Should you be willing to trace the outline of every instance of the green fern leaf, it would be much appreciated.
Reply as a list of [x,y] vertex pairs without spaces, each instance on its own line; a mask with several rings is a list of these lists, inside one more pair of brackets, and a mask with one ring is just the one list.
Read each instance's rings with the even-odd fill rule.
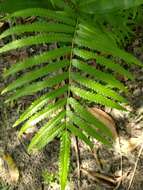
[[30,67],[37,65],[41,63],[47,62],[48,60],[52,60],[68,54],[71,52],[71,48],[69,47],[61,47],[63,48],[58,48],[47,52],[41,53],[43,54],[38,55],[25,59],[24,60],[19,62],[15,64],[9,69],[4,72],[4,77],[6,77],[10,75],[14,74],[19,71],[21,71]]
[[71,116],[70,114],[70,116],[72,120],[76,126],[80,126],[78,127],[80,128],[88,134],[89,136],[94,138],[106,145],[110,145],[112,143],[108,141],[104,136],[103,132],[101,131],[99,130],[101,129],[95,130],[93,127],[93,126],[88,123],[80,118],[80,117],[77,116],[72,114]]
[[[85,37],[78,37],[75,39],[75,43],[80,46],[83,46],[91,49],[94,50],[100,51],[109,54],[107,55],[112,55],[112,56],[121,58],[122,59],[128,63],[133,63],[139,66],[142,66],[142,63],[136,58],[132,55],[114,46],[112,46],[112,43],[105,38],[101,39],[99,37],[95,38],[95,36],[93,41],[93,38],[90,36],[92,35],[89,35]],[[105,44],[105,40],[107,41]]]
[[130,9],[128,8],[138,6],[142,4],[143,4],[143,0],[136,0],[138,1],[130,0],[119,0],[121,1],[112,0],[108,1],[104,0],[96,1],[98,0],[87,0],[89,1],[84,0],[82,1],[81,1],[79,5],[79,9],[84,12],[92,14],[102,13],[102,14],[106,12],[113,11],[113,12],[118,10],[119,9]]
[[31,9],[27,9],[18,11],[11,14],[4,18],[7,19],[5,20],[10,19],[14,17],[16,18],[17,17],[28,17],[33,16],[46,17],[50,19],[53,19],[60,22],[71,25],[73,25],[73,27],[76,23],[77,22],[73,19],[68,17],[70,16],[66,13],[61,11],[54,11],[46,9],[40,8],[29,8]]
[[122,90],[124,91],[128,91],[127,90],[124,85],[120,82],[114,77],[110,74],[100,71],[96,69],[95,68],[95,67],[89,65],[81,61],[75,59],[73,60],[72,61],[73,66],[77,68],[90,75],[91,76],[95,77],[98,80],[100,80],[108,84],[109,84],[109,85]]
[[100,129],[103,133],[112,138],[112,134],[110,130],[102,123],[91,114],[87,109],[80,105],[81,104],[74,99],[73,98],[69,98],[68,101],[71,106],[74,110],[76,114],[86,121],[91,124],[96,128],[94,129]]
[[[71,112],[69,112],[68,115],[71,121],[77,126],[81,129],[88,134],[88,136],[92,137],[98,140],[104,144],[106,145],[110,145],[112,143],[110,142],[104,137],[104,134],[101,129],[101,132],[100,129],[96,129],[96,131],[94,127],[84,120],[82,120],[82,119]],[[90,145],[89,142],[88,144]]]
[[[16,35],[18,39],[8,43],[0,48],[0,53],[5,53],[9,51],[28,46],[57,43],[53,50],[48,51],[26,58],[14,64],[4,72],[4,78],[13,75],[15,81],[10,83],[2,92],[2,94],[9,92],[7,102],[16,100],[21,97],[30,95],[34,95],[38,92],[38,97],[27,109],[20,117],[14,125],[14,127],[20,124],[23,124],[18,136],[21,136],[28,128],[37,126],[40,127],[33,138],[27,151],[38,150],[44,147],[56,137],[61,137],[60,160],[59,174],[60,178],[61,190],[65,190],[69,168],[71,135],[76,136],[92,148],[93,144],[92,140],[95,138],[104,144],[110,146],[114,139],[111,130],[95,117],[86,107],[85,103],[94,105],[98,104],[121,110],[125,110],[123,106],[127,103],[126,99],[119,94],[120,91],[127,92],[127,88],[118,78],[118,73],[128,79],[134,79],[129,71],[124,68],[124,66],[114,61],[119,59],[129,66],[133,65],[143,65],[135,57],[121,49],[118,45],[120,42],[118,34],[114,34],[115,30],[111,32],[113,21],[106,23],[105,15],[89,15],[94,9],[101,10],[112,9],[112,7],[125,7],[124,1],[117,3],[106,2],[103,0],[99,2],[92,0],[85,2],[73,0],[60,4],[61,0],[51,0],[52,4],[55,10],[50,10],[42,8],[31,8],[19,11],[6,16],[3,20],[7,19],[11,22],[13,26],[0,35],[0,40],[11,35]],[[36,18],[31,24],[23,24],[17,25],[17,18],[21,17],[23,19],[32,16]],[[95,60],[99,67],[90,65]],[[127,2],[129,8],[133,3]],[[98,6],[91,7],[92,3]],[[65,11],[56,11],[60,8]],[[100,22],[98,18],[103,18]],[[84,10],[87,5],[87,11]],[[105,8],[103,5],[105,3]]]
[[53,34],[40,34],[36,36],[36,39],[35,36],[25,38],[11,42],[4,46],[5,47],[0,48],[0,53],[2,53],[12,50],[19,48],[26,47],[24,46],[36,45],[46,43],[63,42],[71,42],[72,38],[69,34],[60,34],[57,33]]
[[59,174],[60,178],[61,190],[64,190],[66,186],[68,173],[69,171],[70,155],[70,149],[71,141],[70,137],[71,138],[69,133],[66,131],[62,133],[61,140],[60,150],[59,163]]
[[29,128],[36,125],[38,123],[42,120],[49,117],[51,113],[52,115],[54,112],[58,112],[58,110],[63,108],[66,103],[66,99],[62,99],[64,100],[60,100],[55,103],[51,104],[50,104],[45,108],[38,112],[36,112],[36,114],[31,117],[21,128],[19,133],[19,137]]
[[9,99],[7,99],[6,103],[10,101],[16,100],[17,99],[23,96],[29,95],[33,95],[35,93],[44,89],[48,87],[52,87],[57,84],[58,84],[64,80],[68,78],[68,73],[64,73],[53,77],[51,77],[46,80],[38,82],[36,82],[28,86],[26,86],[20,89],[16,90],[17,91],[13,94],[15,95],[10,96]]
[[54,72],[69,65],[69,61],[67,61],[63,60],[65,61],[60,61],[56,63],[52,63],[39,69],[37,69],[33,71],[27,72],[24,76],[20,77],[12,83],[2,91],[2,95],[3,94],[7,92],[15,89],[24,85],[25,84],[30,83],[30,82],[35,80],[39,78],[49,74],[49,73]]
[[64,124],[61,125],[60,123],[61,121],[64,117],[66,113],[67,112],[63,111],[61,112],[56,116],[49,121],[46,125],[41,128],[40,129],[36,135],[35,135],[31,141],[30,145],[29,145],[28,150],[30,153],[33,149],[37,149],[38,150],[42,148],[56,137],[63,128],[64,130]]
[[106,87],[106,86],[99,84],[101,83],[94,82],[94,81],[82,76],[81,75],[76,73],[72,73],[71,76],[71,78],[80,84],[81,84],[86,87],[95,91],[101,95],[105,96],[106,97],[110,97],[115,100],[122,102],[126,102],[127,104],[127,101],[121,96],[113,90],[110,90],[112,89]]
[[125,108],[124,108],[118,104],[111,100],[102,96],[103,95],[92,93],[93,92],[89,92],[85,90],[83,90],[77,87],[71,86],[70,88],[73,93],[74,94],[86,100],[88,100],[92,102],[98,103],[105,106],[118,109],[120,110],[124,110],[125,112]]
[[33,115],[46,105],[48,102],[49,101],[54,99],[62,95],[68,90],[68,86],[66,84],[64,87],[60,88],[57,89],[47,93],[48,94],[45,94],[33,102],[27,109],[20,117],[15,123],[13,126],[14,127],[18,125],[27,119],[32,115]]
[[118,64],[114,63],[111,59],[108,59],[104,57],[92,52],[93,51],[82,50],[84,49],[79,49],[75,48],[74,50],[74,54],[75,54],[80,57],[86,60],[92,59],[96,59],[96,63],[99,64],[104,65],[105,67],[110,69],[114,71],[115,72],[119,73],[119,74],[124,76],[125,77],[130,79],[134,79],[133,75],[123,67]]
[[71,33],[71,35],[74,31],[74,27],[68,25],[62,24],[55,23],[57,24],[44,22],[43,23],[39,22],[33,22],[35,23],[24,25],[19,25],[11,28],[7,30],[0,35],[0,39],[4,38],[10,35],[16,34],[17,35],[27,32],[43,32],[41,33],[48,32],[55,32],[59,33],[57,32],[64,33]]
[[48,1],[50,0],[40,0],[42,1],[36,0],[32,1],[26,0],[25,1],[21,0],[17,1],[18,0],[7,0],[5,1],[1,1],[0,12],[4,13],[8,14],[6,13],[11,13],[16,11],[26,9],[27,7],[29,8],[36,7],[40,8],[38,7],[45,8],[52,8],[52,6],[50,2]]
[[80,27],[78,31],[78,34],[74,40],[77,45],[90,48],[90,49],[100,51],[106,53],[108,54],[106,55],[110,55],[121,58],[122,59],[128,63],[133,63],[137,65],[142,66],[142,64],[136,57],[125,51],[119,48],[118,47],[114,40],[107,34],[102,32],[102,30],[100,33],[95,30],[94,27],[93,27],[85,22],[83,23],[85,24],[80,24]]
[[67,125],[67,127],[71,132],[73,134],[83,141],[84,143],[85,141],[85,145],[86,144],[92,149],[93,148],[93,144],[87,136],[83,133],[82,132],[81,130],[77,128],[73,125],[71,123]]

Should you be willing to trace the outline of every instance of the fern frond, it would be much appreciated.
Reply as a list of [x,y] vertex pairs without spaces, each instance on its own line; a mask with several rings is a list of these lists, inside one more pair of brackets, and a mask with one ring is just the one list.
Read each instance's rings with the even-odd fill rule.
[[84,120],[93,125],[96,129],[100,129],[103,133],[112,138],[112,134],[110,130],[102,123],[96,118],[85,108],[77,101],[73,98],[69,98],[68,101],[71,106],[74,110],[76,114],[82,118]]
[[129,53],[119,48],[113,39],[109,37],[110,36],[102,32],[98,36],[98,34],[94,28],[88,24],[87,24],[84,22],[85,25],[80,25],[80,27],[78,31],[78,34],[74,41],[78,46],[90,48],[90,49],[103,52],[108,54],[122,59],[126,62],[129,63],[133,63],[137,65],[142,66],[142,63],[135,57]]
[[49,117],[50,115],[51,114],[58,111],[61,107],[61,109],[65,106],[66,102],[66,99],[62,99],[64,100],[60,100],[55,103],[51,104],[50,104],[45,108],[40,111],[35,113],[21,128],[19,133],[19,137],[29,128],[36,125],[38,123],[42,120]]
[[38,132],[33,138],[28,148],[28,150],[29,152],[33,150],[33,149],[37,149],[38,150],[42,148],[51,141],[58,135],[61,130],[65,128],[65,125],[64,124],[60,124],[62,119],[64,119],[64,117],[66,113],[67,112],[63,111],[61,112],[56,116],[50,120],[49,121],[47,124],[40,128],[40,130]]
[[48,74],[52,72],[54,72],[69,65],[69,61],[68,61],[62,60],[64,61],[60,61],[56,63],[52,63],[39,69],[37,69],[33,71],[28,72],[24,75],[21,77],[20,77],[12,83],[2,91],[2,95],[3,94],[7,92],[15,89],[24,85],[25,84],[30,83],[30,82],[35,80]]
[[98,140],[104,144],[106,145],[110,145],[112,143],[108,141],[104,136],[104,135],[100,129],[96,130],[94,129],[92,125],[91,125],[85,121],[81,119],[81,118],[74,115],[73,114],[73,118],[72,119],[74,123],[86,132],[89,136],[94,138]]
[[101,95],[106,96],[104,97],[109,97],[113,99],[121,102],[126,102],[126,103],[128,102],[124,99],[126,98],[124,98],[118,94],[118,93],[111,89],[106,87],[106,86],[96,82],[92,80],[82,76],[80,74],[76,73],[72,73],[71,76],[71,78],[80,84],[86,87],[95,91]]
[[72,60],[72,62],[73,66],[90,75],[91,76],[95,77],[96,79],[104,82],[108,84],[109,84],[109,85],[122,90],[125,91],[127,91],[126,87],[118,80],[113,76],[110,74],[97,70],[96,68],[85,63],[76,59]]
[[92,149],[93,148],[93,144],[87,136],[83,133],[82,132],[81,130],[77,128],[73,125],[72,124],[68,124],[67,127],[74,136],[76,136],[84,142],[86,143],[84,144],[86,144]]
[[28,58],[24,59],[24,60],[17,63],[11,66],[10,69],[6,70],[4,73],[4,77],[6,77],[10,75],[15,74],[17,72],[28,68],[34,66],[48,61],[51,60],[58,58],[60,58],[62,56],[67,55],[71,52],[71,48],[67,46],[64,48],[65,47],[58,48],[47,52],[41,53],[43,54],[38,55]]
[[5,16],[6,21],[8,19],[19,17],[24,17],[22,18],[33,16],[46,17],[50,19],[53,19],[60,22],[70,25],[74,26],[76,23],[77,22],[73,19],[68,17],[70,16],[65,12],[63,11],[54,11],[46,9],[40,8],[31,8],[29,9],[21,10],[13,13],[9,15],[6,18]]
[[88,136],[92,137],[102,142],[103,144],[108,145],[111,143],[104,137],[104,134],[101,129],[101,132],[100,129],[96,129],[90,124],[76,115],[75,113],[69,112],[68,115],[71,121],[77,126],[81,129],[88,134]]
[[27,119],[32,115],[33,115],[46,105],[48,102],[49,101],[54,99],[62,95],[68,90],[68,86],[66,84],[65,86],[52,91],[47,93],[48,94],[45,94],[33,102],[25,111],[15,123],[13,126],[14,127],[18,125]]
[[90,92],[86,90],[84,90],[74,86],[70,86],[72,87],[70,88],[73,94],[74,94],[86,100],[90,100],[89,101],[97,103],[108,107],[115,108],[121,110],[127,110],[121,106],[113,101],[99,94],[96,94],[92,92]]
[[9,43],[0,49],[0,53],[2,53],[12,50],[19,48],[21,48],[27,46],[36,45],[46,43],[63,42],[71,42],[72,38],[71,35],[67,34],[62,34],[56,33],[58,34],[54,33],[56,34],[40,34],[36,36],[36,39],[35,36],[25,38],[17,40],[14,41]]
[[[124,103],[127,103],[126,99],[119,94],[120,91],[127,92],[127,88],[124,83],[119,81],[119,74],[129,79],[134,79],[129,71],[123,67],[127,63],[129,68],[132,64],[143,66],[136,58],[119,47],[117,41],[118,36],[113,35],[114,31],[109,31],[98,22],[94,22],[97,14],[90,15],[94,9],[102,10],[118,6],[125,7],[124,1],[114,3],[102,1],[98,3],[96,0],[82,1],[78,1],[74,0],[66,2],[60,6],[62,11],[58,11],[61,0],[52,1],[55,10],[50,10],[42,8],[31,8],[18,11],[9,15],[4,18],[14,22],[14,26],[0,35],[0,40],[11,35],[17,35],[18,39],[8,43],[0,48],[0,53],[5,53],[9,51],[29,46],[47,44],[51,45],[57,43],[53,50],[48,51],[26,58],[14,64],[4,72],[4,77],[14,76],[15,81],[10,83],[2,92],[2,94],[6,93],[10,94],[6,102],[17,100],[20,97],[36,94],[38,92],[38,97],[27,109],[14,124],[13,127],[22,124],[22,127],[19,133],[19,137],[29,128],[38,125],[38,129],[29,146],[28,151],[38,150],[44,147],[56,137],[61,137],[60,162],[60,169],[59,173],[60,177],[61,190],[65,189],[69,169],[71,134],[75,135],[92,148],[93,144],[92,140],[95,138],[104,144],[110,146],[114,140],[113,135],[110,129],[90,112],[84,103],[106,106],[121,110],[125,110]],[[24,24],[17,25],[17,17],[25,18],[33,16],[37,17],[32,24]],[[124,61],[123,65],[116,62],[119,60]],[[133,5],[132,2],[127,1],[128,6]],[[91,7],[92,3],[98,6]],[[96,61],[96,65],[90,65]],[[87,10],[85,12],[85,6],[87,6]],[[19,72],[23,73],[19,77]],[[40,23],[36,20],[42,20]],[[105,7],[102,6],[105,2]]]
[[110,69],[115,72],[119,73],[119,74],[124,76],[125,77],[130,79],[134,79],[133,75],[123,67],[116,63],[114,63],[110,58],[110,60],[104,57],[92,52],[93,51],[88,51],[83,49],[79,49],[75,48],[74,50],[74,54],[86,60],[95,59],[97,64],[99,64],[105,66],[105,67]]
[[24,96],[28,95],[32,95],[36,92],[43,90],[43,89],[48,87],[52,87],[57,84],[58,84],[64,80],[68,78],[68,73],[65,72],[65,73],[57,75],[58,76],[51,77],[46,80],[38,82],[36,82],[28,86],[26,86],[20,89],[16,90],[15,94],[9,97],[6,102],[12,101]]
[[74,31],[74,27],[68,25],[55,23],[51,23],[43,22],[44,23],[38,22],[33,22],[35,23],[24,25],[19,25],[12,28],[8,29],[0,35],[0,39],[4,38],[10,35],[16,34],[17,35],[22,34],[26,32],[43,32],[41,33],[50,32],[54,32],[67,33],[72,34]]
[[61,190],[64,190],[66,186],[68,173],[69,169],[70,157],[70,149],[71,141],[70,137],[71,139],[69,132],[65,131],[62,133],[61,140],[60,150],[59,163],[59,173],[61,188]]
[[30,8],[36,7],[40,8],[38,7],[45,8],[52,8],[52,6],[49,0],[40,0],[42,1],[36,0],[32,1],[26,0],[25,1],[21,0],[17,1],[18,0],[7,0],[5,1],[1,1],[0,12],[3,13],[12,13],[16,11],[26,9],[27,7]]

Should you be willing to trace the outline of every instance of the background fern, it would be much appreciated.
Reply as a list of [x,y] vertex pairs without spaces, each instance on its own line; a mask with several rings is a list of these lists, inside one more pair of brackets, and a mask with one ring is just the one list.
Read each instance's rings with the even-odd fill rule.
[[[23,124],[19,133],[19,138],[29,127],[42,123],[43,125],[32,139],[28,149],[29,152],[42,148],[56,137],[60,137],[61,142],[59,172],[61,186],[61,190],[65,189],[69,169],[70,155],[70,150],[71,134],[76,136],[87,144],[91,149],[93,145],[92,139],[95,138],[108,146],[112,144],[113,138],[111,131],[88,111],[87,105],[82,103],[88,101],[88,105],[93,104],[105,106],[122,110],[126,110],[124,106],[128,101],[120,95],[121,91],[127,92],[127,87],[117,79],[119,74],[127,79],[133,80],[133,76],[124,66],[114,61],[116,58],[120,59],[129,66],[134,65],[143,65],[135,57],[122,49],[118,45],[121,40],[117,40],[121,35],[114,36],[114,31],[109,31],[103,24],[99,25],[100,18],[111,18],[111,15],[107,13],[112,11],[119,10],[117,17],[122,20],[123,11],[119,11],[142,4],[142,1],[136,1],[136,3],[129,1],[112,2],[102,1],[98,2],[94,1],[70,1],[63,10],[61,5],[59,10],[60,1],[51,1],[54,10],[39,8],[31,8],[15,12],[2,19],[7,20],[15,20],[20,17],[25,18],[33,16],[43,18],[44,22],[35,21],[34,23],[22,25],[20,24],[6,30],[0,35],[0,39],[13,35],[18,38],[14,41],[6,44],[0,48],[0,53],[5,53],[12,50],[29,46],[43,44],[48,44],[57,43],[57,48],[30,57],[18,62],[7,69],[4,73],[4,77],[8,77],[24,70],[22,75],[18,76],[17,79],[7,86],[1,94],[10,93],[6,102],[10,102],[27,95],[32,95],[40,91],[41,96],[34,101],[13,125],[15,127],[20,124]],[[112,18],[111,24],[112,29],[118,30],[115,25]],[[93,13],[96,12],[103,14],[98,17]],[[121,36],[122,41],[126,35]],[[93,65],[94,61],[99,67]],[[41,65],[40,69],[35,66]],[[48,87],[48,92],[44,92]]]

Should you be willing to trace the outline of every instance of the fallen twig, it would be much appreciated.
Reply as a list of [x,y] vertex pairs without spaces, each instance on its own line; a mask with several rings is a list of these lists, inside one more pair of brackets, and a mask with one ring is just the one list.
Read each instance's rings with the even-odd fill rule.
[[127,190],[129,190],[130,189],[133,182],[133,181],[137,167],[139,160],[143,150],[143,144],[142,144],[139,150],[137,158],[135,164],[132,176],[130,180],[129,185]]

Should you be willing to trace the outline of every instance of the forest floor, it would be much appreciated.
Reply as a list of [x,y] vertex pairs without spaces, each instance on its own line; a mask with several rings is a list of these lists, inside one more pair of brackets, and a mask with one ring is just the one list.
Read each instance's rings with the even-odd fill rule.
[[[135,77],[135,81],[125,81],[129,89],[130,93],[126,94],[130,104],[128,107],[129,112],[123,112],[112,109],[106,109],[106,112],[112,117],[116,124],[116,130],[118,134],[120,144],[120,148],[115,146],[108,148],[95,141],[95,147],[92,152],[82,143],[78,141],[78,152],[74,143],[72,146],[72,155],[68,189],[92,190],[111,190],[115,189],[122,190],[143,190],[143,153],[142,149],[143,147],[142,143],[143,131],[143,68],[132,67],[131,70]],[[18,181],[16,184],[12,184],[9,178],[7,179],[0,174],[0,178],[6,180],[10,185],[12,190],[59,190],[58,181],[56,175],[50,179],[51,181],[50,185],[43,182],[42,174],[45,170],[51,173],[57,173],[58,169],[58,161],[59,143],[58,138],[44,148],[44,150],[31,155],[28,154],[26,149],[31,135],[29,133],[20,140],[18,138],[18,128],[12,128],[12,125],[26,107],[30,104],[30,99],[34,97],[21,99],[16,103],[8,105],[4,103],[5,97],[0,95],[0,154],[3,151],[12,157],[19,171],[20,176]],[[16,61],[17,57],[21,56],[21,59],[29,55],[25,49],[19,52],[16,51],[0,57],[0,89],[13,79],[11,78],[4,80],[2,74],[4,68],[8,67]],[[128,49],[130,51],[142,61],[143,61],[143,30],[141,30]],[[77,166],[77,156],[79,156],[80,167],[82,168],[80,175]]]

